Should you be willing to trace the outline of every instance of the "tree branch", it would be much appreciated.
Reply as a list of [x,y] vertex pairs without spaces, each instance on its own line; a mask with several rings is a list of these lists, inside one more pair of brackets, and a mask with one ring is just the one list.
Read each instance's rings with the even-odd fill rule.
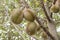
[[50,15],[51,14],[49,10],[46,10],[49,8],[46,8],[46,4],[45,6],[43,1],[44,0],[40,1],[40,2],[42,6],[42,8],[45,13],[46,17],[49,22],[52,22]]
[[36,21],[42,26],[40,26],[44,31],[44,32],[54,40],[54,38],[46,28],[44,27],[42,22],[40,22],[42,21],[37,18],[39,17],[36,17]]
[[22,7],[26,7],[29,8],[30,7],[25,0],[20,0],[20,3]]
[[55,4],[57,0],[54,0],[53,4]]
[[[48,26],[50,34],[52,35],[55,40],[58,40],[57,31],[56,33],[55,23],[51,17],[51,13],[49,8],[48,7],[44,5],[44,1],[41,1],[42,6],[43,10],[44,11],[48,21]],[[49,18],[49,19],[48,20],[48,18]],[[53,33],[54,33],[54,34],[53,35]]]

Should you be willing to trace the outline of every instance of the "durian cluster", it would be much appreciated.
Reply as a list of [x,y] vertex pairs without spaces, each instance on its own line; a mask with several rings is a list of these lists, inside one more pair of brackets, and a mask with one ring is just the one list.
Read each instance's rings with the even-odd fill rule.
[[12,12],[11,21],[15,24],[19,24],[23,21],[23,17],[24,18],[28,21],[26,29],[26,33],[29,35],[33,35],[38,31],[40,30],[40,26],[36,20],[35,19],[35,13],[37,13],[33,10],[29,8],[20,9],[18,8],[19,9],[14,9]]

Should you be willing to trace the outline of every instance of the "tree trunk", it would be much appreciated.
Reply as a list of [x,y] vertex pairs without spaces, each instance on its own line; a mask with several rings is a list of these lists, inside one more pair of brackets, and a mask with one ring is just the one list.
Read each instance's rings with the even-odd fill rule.
[[52,36],[56,39],[54,40],[59,40],[58,37],[55,25],[52,23],[48,22],[49,33],[50,31],[51,35],[54,35]]

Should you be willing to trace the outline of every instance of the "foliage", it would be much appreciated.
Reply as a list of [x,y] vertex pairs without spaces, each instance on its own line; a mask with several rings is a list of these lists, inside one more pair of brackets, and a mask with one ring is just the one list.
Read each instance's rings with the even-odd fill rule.
[[[16,8],[20,8],[21,4],[20,5],[19,0],[0,0],[0,40],[29,40],[34,39],[38,40],[43,39],[42,34],[41,36],[42,29],[34,35],[32,37],[27,34],[25,30],[26,28],[27,22],[24,18],[22,22],[22,23],[17,25],[13,23],[12,24],[10,17],[11,19],[11,11]],[[46,17],[40,3],[40,0],[27,0],[27,2],[30,6],[30,8],[31,6],[33,10],[37,11],[37,16],[43,19],[47,18]],[[58,13],[53,13],[52,17],[54,21],[59,22],[59,23],[56,24],[57,29],[59,27],[60,27],[60,12]],[[48,7],[51,5],[52,1],[51,2],[46,0],[44,0],[44,2],[48,2],[48,6],[47,4]],[[48,28],[46,26],[48,25],[46,24],[48,23],[44,22],[45,27]],[[60,32],[58,32],[58,36],[60,33]],[[13,14],[13,13],[12,12],[12,14]]]

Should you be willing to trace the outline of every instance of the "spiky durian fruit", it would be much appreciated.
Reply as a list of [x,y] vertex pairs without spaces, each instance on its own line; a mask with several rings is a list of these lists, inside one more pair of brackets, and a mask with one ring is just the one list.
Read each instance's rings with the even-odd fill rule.
[[26,30],[27,34],[32,35],[34,35],[36,33],[37,29],[36,26],[37,28],[37,24],[34,22],[29,22],[27,25]]
[[33,10],[29,8],[25,8],[23,11],[24,15],[24,18],[29,21],[32,22],[33,22],[35,18],[34,14],[35,14],[34,10]]
[[55,5],[52,5],[52,7],[50,9],[51,12],[55,13],[59,12],[59,7]]

